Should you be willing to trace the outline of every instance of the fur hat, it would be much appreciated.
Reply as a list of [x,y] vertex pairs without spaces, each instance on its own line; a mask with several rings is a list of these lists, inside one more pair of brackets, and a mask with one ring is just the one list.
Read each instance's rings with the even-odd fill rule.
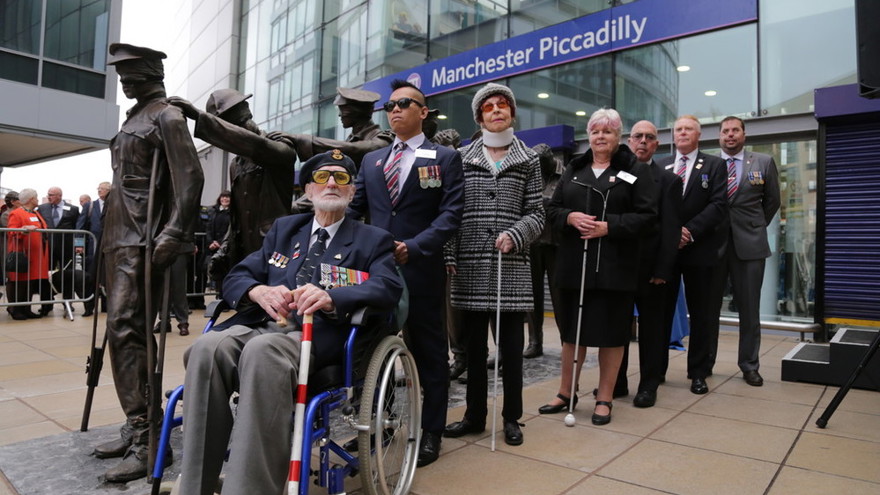
[[512,91],[506,86],[499,84],[490,82],[476,93],[472,101],[472,107],[474,118],[476,123],[480,123],[481,112],[480,108],[485,100],[494,95],[502,95],[510,102],[511,108],[511,115],[515,117],[516,101]]

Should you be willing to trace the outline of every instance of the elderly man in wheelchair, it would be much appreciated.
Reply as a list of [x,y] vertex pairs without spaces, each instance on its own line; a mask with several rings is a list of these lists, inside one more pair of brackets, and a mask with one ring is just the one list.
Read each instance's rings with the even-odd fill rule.
[[[364,306],[389,311],[397,305],[403,288],[394,266],[392,237],[386,231],[345,218],[345,210],[354,194],[355,163],[337,149],[314,157],[302,165],[300,182],[314,205],[314,214],[293,215],[276,220],[266,236],[261,250],[253,253],[231,270],[224,282],[223,297],[238,313],[199,337],[185,355],[186,372],[183,429],[183,459],[176,492],[185,495],[213,494],[229,448],[222,491],[224,495],[282,494],[287,486],[291,454],[290,442],[302,337],[302,316],[312,314],[314,321],[310,371],[342,362],[353,313]],[[360,283],[341,283],[329,289],[321,286],[322,274],[326,284],[328,270],[337,275],[343,271]],[[368,449],[376,429],[364,427],[358,431]],[[393,374],[379,379],[376,388],[395,382]],[[235,391],[240,395],[235,415],[230,405],[230,398]],[[359,471],[356,457],[350,474]],[[353,409],[346,400],[349,417]]]

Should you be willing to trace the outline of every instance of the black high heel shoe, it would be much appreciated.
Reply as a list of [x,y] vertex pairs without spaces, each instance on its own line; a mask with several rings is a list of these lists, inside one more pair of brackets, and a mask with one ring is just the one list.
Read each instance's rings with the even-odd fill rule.
[[555,414],[569,409],[571,402],[573,401],[572,409],[577,406],[578,400],[578,396],[576,395],[572,398],[567,397],[558,393],[556,397],[563,401],[562,404],[553,405],[549,404],[545,404],[538,409],[539,414]]
[[593,425],[605,425],[611,422],[611,415],[612,403],[608,401],[596,401],[596,407],[601,406],[607,406],[610,412],[606,415],[600,415],[594,412],[591,419]]

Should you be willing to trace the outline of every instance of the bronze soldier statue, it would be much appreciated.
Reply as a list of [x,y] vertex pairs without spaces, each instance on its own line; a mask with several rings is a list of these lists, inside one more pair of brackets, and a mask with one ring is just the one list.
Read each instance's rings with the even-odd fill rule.
[[186,100],[175,97],[170,99],[171,103],[181,108],[186,116],[196,122],[194,136],[236,155],[230,169],[231,182],[230,229],[226,242],[212,261],[211,274],[220,276],[250,253],[261,248],[264,236],[277,218],[290,214],[293,195],[296,154],[292,141],[279,132],[265,133],[255,123],[247,101],[252,95],[245,95],[234,89],[219,89],[210,95],[206,104],[206,111],[201,111]]
[[381,97],[376,92],[339,87],[334,102],[338,107],[340,119],[344,128],[352,130],[352,134],[344,141],[302,134],[291,134],[286,136],[295,143],[299,161],[304,162],[313,156],[334,149],[339,149],[359,166],[364,155],[369,152],[389,145],[393,142],[394,136],[390,131],[383,131],[372,120],[373,106]]
[[164,86],[163,52],[118,42],[110,45],[108,65],[115,66],[126,98],[138,100],[110,145],[114,183],[106,200],[102,244],[106,274],[107,304],[107,331],[111,365],[118,397],[127,418],[120,438],[95,448],[94,455],[100,458],[123,457],[123,461],[104,475],[109,482],[124,482],[146,476],[148,469],[149,418],[148,401],[157,397],[146,397],[156,348],[151,331],[158,305],[152,303],[151,314],[147,314],[148,296],[144,286],[151,285],[152,301],[158,301],[165,269],[178,255],[194,251],[193,236],[198,217],[204,177],[185,119],[179,108],[169,105]]

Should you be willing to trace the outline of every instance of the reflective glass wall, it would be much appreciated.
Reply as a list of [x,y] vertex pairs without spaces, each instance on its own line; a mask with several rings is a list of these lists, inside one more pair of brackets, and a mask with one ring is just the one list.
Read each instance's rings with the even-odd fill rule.
[[96,97],[104,99],[106,55],[108,46],[109,12],[110,0],[0,0],[0,78]]
[[[854,0],[759,0],[759,21],[585,59],[500,80],[514,90],[518,103],[516,127],[520,130],[565,123],[575,128],[577,140],[585,140],[585,124],[593,110],[609,106],[619,110],[627,127],[643,118],[667,130],[679,114],[694,114],[705,124],[716,123],[731,114],[746,119],[812,113],[814,88],[856,82]],[[636,0],[264,0],[243,2],[240,89],[256,94],[252,104],[256,120],[266,129],[308,133],[340,139],[347,137],[332,102],[337,86],[358,87],[366,82],[439,59],[605,9],[613,3],[638,3]],[[782,129],[780,137],[764,136],[754,149],[775,156],[784,180],[783,206],[778,223],[771,227],[777,249],[768,265],[762,313],[769,315],[808,317],[812,314],[813,247],[815,211],[815,140],[791,141]],[[478,85],[430,97],[430,106],[441,111],[440,128],[454,128],[467,139],[477,128],[469,105]],[[373,118],[380,126],[388,127],[381,111]],[[19,35],[15,42],[26,46],[28,37]]]

